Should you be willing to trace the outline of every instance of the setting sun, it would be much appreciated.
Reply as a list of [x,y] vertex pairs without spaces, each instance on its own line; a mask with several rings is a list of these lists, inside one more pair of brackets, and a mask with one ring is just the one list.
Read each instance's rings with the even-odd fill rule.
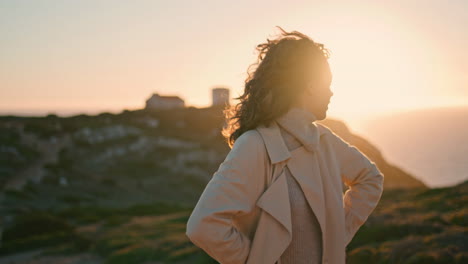
[[[254,48],[256,44],[278,33],[273,26],[279,25],[288,30],[298,30],[304,32],[331,50],[330,62],[333,74],[332,88],[335,92],[329,108],[329,116],[356,122],[375,113],[439,106],[467,104],[468,94],[466,74],[467,63],[465,22],[462,5],[446,5],[436,1],[377,3],[373,1],[334,1],[328,2],[294,1],[286,5],[274,2],[264,5],[241,2],[234,8],[215,1],[210,1],[203,4],[188,4],[184,9],[149,1],[131,6],[122,2],[82,2],[71,4],[56,3],[53,9],[48,10],[41,4],[23,4],[16,2],[2,3],[2,24],[3,62],[0,66],[2,81],[0,111],[7,113],[60,113],[112,111],[141,108],[145,98],[154,92],[176,94],[184,98],[188,104],[199,107],[209,106],[209,89],[218,85],[229,87],[234,98],[242,93],[247,67],[255,60]],[[159,21],[174,19],[172,29]],[[258,16],[266,11],[269,15]]]

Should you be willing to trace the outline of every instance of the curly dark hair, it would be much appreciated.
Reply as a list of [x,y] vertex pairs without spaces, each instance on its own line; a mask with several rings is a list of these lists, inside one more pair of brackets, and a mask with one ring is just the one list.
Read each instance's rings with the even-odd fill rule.
[[289,110],[305,88],[307,81],[314,77],[311,72],[319,72],[313,70],[319,67],[319,63],[329,58],[330,51],[322,44],[314,41],[306,35],[297,31],[287,32],[277,25],[283,34],[272,40],[267,38],[267,42],[257,45],[256,49],[259,53],[256,62],[250,65],[247,70],[248,76],[245,81],[244,93],[236,99],[241,101],[234,106],[227,105],[223,111],[226,122],[221,132],[226,141],[231,149],[236,139],[246,131],[253,129],[262,124],[268,127],[272,121]]

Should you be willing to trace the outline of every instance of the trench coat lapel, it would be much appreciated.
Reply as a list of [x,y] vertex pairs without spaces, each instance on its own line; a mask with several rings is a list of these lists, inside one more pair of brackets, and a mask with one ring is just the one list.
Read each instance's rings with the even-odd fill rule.
[[[283,230],[265,230],[269,232],[277,232],[278,237],[268,242],[271,250],[276,250],[272,255],[268,254],[269,259],[263,256],[264,263],[274,263],[290,243],[292,238],[291,212],[288,187],[283,168],[287,166],[302,188],[305,196],[309,204],[316,215],[322,231],[323,244],[326,237],[324,196],[323,189],[323,183],[318,165],[317,153],[308,151],[303,147],[289,151],[282,137],[277,122],[272,122],[269,127],[261,125],[256,128],[263,138],[271,163],[272,168],[281,170],[267,176],[274,177],[268,180],[269,185],[257,201],[257,205],[273,217],[275,221],[281,224]],[[318,126],[321,136],[324,132],[323,128]],[[317,166],[310,166],[311,163]],[[278,226],[272,224],[275,228]]]
[[[268,187],[258,199],[256,205],[264,211],[260,216],[247,264],[255,264],[259,263],[272,264],[276,262],[292,240],[292,226],[291,222],[289,196],[284,170],[286,163],[292,156],[282,138],[279,128],[275,122],[272,122],[272,126],[268,127],[261,125],[256,128],[262,137],[264,141],[271,164],[267,178]],[[269,254],[264,254],[267,249]]]

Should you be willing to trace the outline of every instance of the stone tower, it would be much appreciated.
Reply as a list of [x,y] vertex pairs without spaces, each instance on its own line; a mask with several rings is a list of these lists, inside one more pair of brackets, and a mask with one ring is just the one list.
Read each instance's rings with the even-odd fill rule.
[[212,106],[216,106],[223,105],[221,106],[230,105],[229,90],[230,89],[226,88],[219,87],[217,88],[213,88],[212,91]]

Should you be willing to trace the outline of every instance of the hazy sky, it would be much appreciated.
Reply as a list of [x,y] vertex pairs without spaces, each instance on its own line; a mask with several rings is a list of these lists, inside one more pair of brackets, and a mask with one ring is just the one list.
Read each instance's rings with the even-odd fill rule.
[[288,31],[299,30],[332,50],[330,61],[333,74],[332,88],[334,92],[329,109],[329,116],[351,119],[386,111],[435,106],[468,104],[468,1],[272,1],[225,1],[221,0],[189,1],[96,1],[2,0],[0,6],[0,112],[64,113],[78,111],[95,112],[142,108],[146,99],[154,92],[164,95],[180,95],[188,106],[204,107],[211,104],[211,88],[221,85],[231,89],[231,98],[242,94],[247,67],[256,60],[255,46],[278,34],[277,25]]

